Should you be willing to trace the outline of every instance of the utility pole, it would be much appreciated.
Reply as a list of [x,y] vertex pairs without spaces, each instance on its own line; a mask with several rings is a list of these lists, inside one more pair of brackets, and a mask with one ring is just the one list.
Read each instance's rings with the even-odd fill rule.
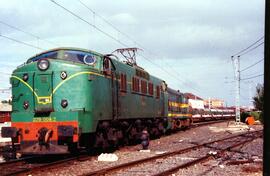
[[236,109],[237,107],[236,114],[236,123],[240,123],[240,56],[238,56],[237,59],[238,63],[238,67],[237,71],[238,75],[238,80],[236,81],[237,83],[237,97],[236,95],[237,100],[237,104]]
[[232,58],[235,56],[231,56],[231,58],[233,62],[234,66],[234,68],[236,83],[235,87],[236,87],[235,104],[235,109],[236,123],[239,124],[240,122],[240,56],[237,57],[237,59]]
[[249,94],[249,105],[248,103],[249,107],[250,112],[251,111],[252,103],[252,91],[251,93],[252,83],[254,82],[251,81],[246,82],[248,83],[249,91],[248,90]]

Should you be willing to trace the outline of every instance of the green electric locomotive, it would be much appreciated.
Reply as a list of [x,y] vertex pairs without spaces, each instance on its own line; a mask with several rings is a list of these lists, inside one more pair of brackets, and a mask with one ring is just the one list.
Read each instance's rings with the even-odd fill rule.
[[[10,79],[12,87],[12,126],[2,128],[2,137],[12,137],[13,142],[20,142],[20,149],[22,154],[60,154],[67,153],[78,148],[83,148],[117,146],[123,143],[135,142],[138,140],[142,130],[146,129],[152,137],[157,137],[161,135],[168,129],[172,127],[172,122],[168,116],[168,95],[166,82],[151,75],[142,68],[132,63],[119,61],[114,55],[103,55],[96,52],[74,48],[58,48],[47,51],[28,59],[26,63],[14,70]],[[179,102],[176,106],[181,106]]]

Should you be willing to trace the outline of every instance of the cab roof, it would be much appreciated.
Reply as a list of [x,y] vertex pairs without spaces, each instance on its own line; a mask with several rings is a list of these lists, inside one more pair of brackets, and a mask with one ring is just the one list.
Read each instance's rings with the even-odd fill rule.
[[72,47],[59,47],[57,48],[56,48],[44,51],[33,56],[28,59],[28,60],[32,60],[31,59],[43,54],[50,52],[57,51],[65,50],[78,51],[86,52],[95,54],[101,56],[103,56],[103,54],[90,50],[80,48]]

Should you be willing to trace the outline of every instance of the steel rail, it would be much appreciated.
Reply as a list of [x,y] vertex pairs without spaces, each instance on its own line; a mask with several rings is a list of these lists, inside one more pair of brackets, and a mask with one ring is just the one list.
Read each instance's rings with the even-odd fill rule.
[[[36,165],[32,163],[31,164],[25,163],[24,167],[23,168],[21,167],[19,168],[14,171],[9,172],[5,173],[2,172],[1,175],[3,174],[4,176],[7,175],[27,174],[31,172],[37,171],[41,169],[54,167],[64,165],[68,162],[76,161],[82,159],[86,157],[90,157],[87,155],[88,156],[84,155],[80,156],[77,156],[59,160],[52,162],[44,164],[36,164]],[[14,170],[14,165],[13,168]]]
[[233,119],[221,119],[219,120],[211,120],[203,122],[193,122],[195,123],[191,124],[191,127],[196,127],[212,124],[226,122],[231,120]]
[[[37,159],[39,157],[35,157],[31,156],[33,157],[26,157],[19,159],[9,161],[1,163],[0,164],[0,169],[3,170],[3,167],[8,168],[9,165],[12,165],[12,168],[16,170],[14,171],[9,172],[9,171],[5,169],[5,172],[0,174],[8,175],[12,175],[24,173],[28,173],[32,171],[47,167],[49,167],[59,165],[62,163],[71,161],[76,160],[87,160],[87,157],[81,157],[79,158],[78,156],[62,160],[57,161],[50,163],[42,164],[34,166],[35,165],[31,165],[31,167],[28,167],[29,164],[25,163],[28,161],[33,159]],[[217,121],[202,122],[194,123],[191,127],[205,126],[203,125],[205,125],[227,121],[228,120],[219,120]],[[20,161],[22,163],[21,165],[25,164],[25,168],[16,169],[16,167],[14,167],[14,164],[19,165]],[[189,150],[188,148],[187,150]],[[183,152],[185,152],[184,150]]]
[[8,161],[2,162],[0,164],[0,170],[2,166],[10,165],[15,163],[24,162],[28,160],[34,159],[39,157],[32,156],[30,157],[25,157],[17,159],[13,159]]
[[[260,132],[263,130],[258,130],[256,131],[255,131],[247,133],[243,133],[224,138],[209,142],[201,144],[199,144],[195,146],[189,147],[175,151],[169,152],[154,156],[137,160],[132,161],[127,163],[120,164],[118,165],[105,168],[95,171],[89,172],[85,174],[83,174],[83,176],[102,175],[107,174],[105,173],[111,172],[122,169],[128,167],[141,164],[147,162],[152,161],[156,159],[167,157],[184,153],[189,151],[192,150],[207,146],[208,145],[219,142],[239,137],[245,137],[246,134],[251,134]],[[199,160],[198,161],[199,163]]]
[[[210,158],[214,156],[212,155],[207,154],[204,156],[189,162],[179,165],[164,171],[157,174],[151,175],[154,176],[160,176],[169,175],[176,172],[180,169],[195,165],[195,164],[203,162],[210,159]],[[225,148],[226,149],[221,149],[217,152],[217,156],[227,151],[230,151],[232,149],[249,142],[250,142],[257,138],[255,137],[252,138],[241,142],[239,142],[237,143]]]

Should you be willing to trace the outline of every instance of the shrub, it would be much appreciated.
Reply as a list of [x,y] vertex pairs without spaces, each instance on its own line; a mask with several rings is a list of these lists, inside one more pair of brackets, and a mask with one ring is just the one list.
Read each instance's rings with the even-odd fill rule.
[[245,123],[246,118],[251,115],[247,112],[242,112],[240,115],[240,121]]
[[254,111],[250,112],[242,112],[241,115],[241,122],[245,122],[245,121],[248,116],[253,116],[255,120],[259,120],[262,124],[263,122],[263,112],[259,111]]
[[252,115],[250,116],[253,116],[255,120],[259,120],[260,116],[260,112],[256,111],[252,111],[250,114]]

